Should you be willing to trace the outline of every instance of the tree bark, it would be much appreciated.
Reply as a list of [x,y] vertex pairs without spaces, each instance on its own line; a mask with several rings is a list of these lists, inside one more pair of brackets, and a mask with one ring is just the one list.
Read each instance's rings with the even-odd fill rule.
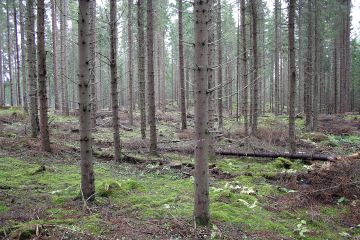
[[221,14],[221,0],[218,0],[217,15],[217,36],[218,56],[218,72],[217,70],[218,77],[217,75],[218,81],[218,85],[220,86],[217,91],[218,93],[217,97],[218,99],[218,120],[219,128],[223,128],[223,87],[221,86],[223,81],[222,80],[222,36],[221,21],[222,23]]
[[15,7],[15,3],[13,3],[14,19],[14,30],[15,38],[15,42],[16,60],[15,58],[17,69],[17,90],[16,88],[17,94],[17,106],[22,106],[21,88],[20,79],[20,74],[21,76],[20,69],[20,63],[19,50],[18,37],[18,33],[17,28],[18,30],[17,23],[17,12]]
[[132,57],[132,23],[131,25],[132,19],[132,0],[128,0],[128,47],[128,62],[129,82],[129,96],[128,94],[129,100],[128,104],[129,106],[129,123],[132,127],[133,123],[133,104],[134,106],[133,99],[133,71],[132,66],[133,68]]
[[118,110],[119,106],[118,101],[118,93],[117,88],[118,84],[117,67],[117,7],[116,0],[110,0],[110,57],[110,61],[111,96],[112,115],[113,123],[113,127],[114,153],[115,161],[119,162],[121,159],[121,147],[120,142],[119,125]]
[[95,189],[93,165],[92,154],[92,145],[91,122],[90,118],[91,113],[90,88],[90,79],[91,69],[89,68],[90,54],[90,43],[89,39],[90,29],[90,1],[79,0],[78,27],[78,36],[79,80],[79,110],[80,132],[80,136],[81,178],[81,192],[84,201],[93,201],[95,198]]
[[154,16],[153,15],[153,6],[152,1],[147,1],[147,52],[148,56],[147,61],[147,71],[148,89],[148,115],[150,131],[150,155],[157,155],[157,136],[156,129],[155,108],[155,94],[154,83],[155,85],[154,78],[154,51],[153,40],[154,36],[153,23]]
[[253,101],[252,105],[253,111],[252,118],[252,122],[251,129],[252,135],[256,136],[257,131],[258,117],[258,81],[259,83],[258,76],[258,63],[257,34],[257,14],[258,16],[257,9],[257,0],[253,0],[251,4],[252,10],[252,33],[253,37],[252,41],[253,45],[252,51],[253,49],[253,93],[252,97]]
[[208,81],[207,77],[208,61],[208,27],[209,1],[197,0],[194,2],[195,36],[195,48],[194,61],[196,69],[195,70],[195,81],[194,85],[195,99],[195,138],[196,142],[195,153],[195,198],[194,213],[196,222],[201,225],[208,225],[210,220],[209,207],[209,193],[208,158],[208,122],[208,98],[207,93]]
[[137,5],[137,14],[138,36],[138,69],[139,99],[140,117],[141,133],[142,139],[146,139],[146,107],[145,100],[146,96],[145,87],[145,49],[144,45],[145,41],[144,34],[144,1],[142,0],[138,0]]
[[180,82],[180,102],[181,122],[181,129],[187,129],[186,114],[185,91],[184,61],[183,37],[183,16],[182,18],[183,12],[183,0],[178,0],[178,21],[179,41],[179,62]]
[[22,82],[22,101],[25,112],[28,112],[27,84],[26,77],[26,58],[25,51],[26,53],[25,44],[25,32],[24,13],[24,9],[23,0],[19,0],[20,16],[20,25],[21,31],[20,29],[21,43],[21,62]]
[[90,76],[91,88],[91,125],[94,130],[96,126],[96,115],[97,105],[96,84],[96,1],[91,1],[90,4],[90,40],[91,38],[90,47],[90,60],[91,72]]
[[246,33],[245,12],[246,8],[245,1],[246,0],[240,0],[241,15],[241,19],[240,23],[241,27],[242,43],[242,77],[243,77],[242,81],[243,89],[242,88],[243,94],[242,100],[243,108],[242,106],[244,121],[244,125],[245,135],[248,135],[248,74],[247,53],[247,40]]
[[275,68],[275,87],[274,108],[274,112],[276,115],[280,114],[280,96],[279,85],[280,83],[279,78],[280,72],[279,68],[280,54],[280,46],[279,48],[280,42],[280,29],[281,9],[281,5],[280,0],[275,0],[275,10],[274,8],[275,16],[275,56],[274,60]]
[[9,8],[10,2],[7,0],[6,5],[6,9],[7,27],[7,37],[8,43],[7,41],[8,53],[8,64],[9,74],[10,92],[10,105],[13,106],[14,106],[14,99],[13,80],[12,70],[12,66],[11,45],[11,34],[10,25]]
[[38,0],[37,3],[37,45],[38,67],[38,83],[39,87],[38,88],[40,112],[39,118],[40,120],[40,139],[42,151],[51,152],[49,135],[48,122],[48,101],[47,94],[46,63],[45,40],[45,7],[44,0]]
[[33,0],[27,0],[26,9],[27,7],[27,46],[28,68],[28,83],[29,105],[29,111],[31,126],[31,133],[32,137],[37,137],[39,130],[38,110],[37,87],[36,61],[35,35],[34,24],[35,17],[33,11],[34,5]]
[[290,0],[289,5],[289,11],[288,15],[289,19],[288,23],[289,41],[289,58],[290,72],[289,101],[289,151],[292,155],[296,153],[295,130],[295,110],[296,88],[296,77],[295,54],[295,32],[294,34],[295,25],[294,21],[295,17],[295,12],[296,0]]
[[58,74],[57,69],[58,71],[57,58],[57,30],[56,9],[56,0],[52,0],[51,2],[52,26],[52,41],[53,47],[53,76],[54,90],[54,94],[55,110],[59,110],[60,108],[59,96],[58,83]]
[[2,56],[3,58],[2,42],[2,38],[0,36],[0,106],[5,106],[5,102],[4,89],[3,72],[3,61]]
[[67,0],[61,0],[61,9],[60,14],[61,12],[60,23],[60,33],[61,55],[61,83],[62,93],[61,97],[62,107],[62,114],[66,115],[67,116],[69,115],[68,100],[68,95],[66,73],[66,50],[67,46],[66,42],[67,28]]
[[304,77],[305,75],[304,84],[304,99],[305,121],[305,128],[308,132],[312,129],[313,123],[312,124],[313,118],[312,95],[312,84],[313,80],[312,78],[313,74],[312,59],[313,52],[312,45],[313,44],[312,39],[313,37],[312,32],[312,0],[308,0],[308,7],[307,20],[308,24],[307,29],[307,54],[305,72]]

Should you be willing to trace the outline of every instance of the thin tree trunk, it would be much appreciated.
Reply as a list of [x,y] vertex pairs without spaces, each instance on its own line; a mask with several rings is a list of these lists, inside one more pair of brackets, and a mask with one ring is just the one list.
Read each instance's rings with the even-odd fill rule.
[[[217,36],[218,56],[218,72],[217,70],[218,77],[217,75],[218,81],[218,85],[221,86],[222,84],[222,36],[221,21],[222,23],[221,14],[221,0],[218,0],[217,15]],[[218,99],[218,120],[219,128],[222,128],[223,126],[223,87],[219,87],[217,91],[218,93],[217,97]]]
[[290,0],[289,5],[289,15],[288,13],[289,19],[288,25],[289,37],[289,58],[290,70],[289,103],[289,151],[292,155],[296,153],[295,130],[295,110],[296,88],[296,77],[295,54],[295,35],[294,31],[295,25],[294,21],[295,17],[295,12],[296,0]]
[[196,222],[201,225],[208,225],[210,220],[209,207],[209,187],[208,154],[208,135],[209,133],[207,124],[208,116],[208,98],[207,93],[208,81],[207,77],[208,61],[208,27],[209,1],[196,0],[194,3],[195,35],[195,49],[194,62],[196,67],[195,76],[195,124],[195,138],[196,142],[195,153],[195,198],[194,213]]
[[11,36],[9,11],[9,7],[10,3],[9,0],[7,0],[6,4],[6,8],[7,26],[7,35],[8,45],[7,43],[8,51],[8,63],[9,75],[10,93],[10,105],[13,106],[14,106],[14,98],[13,82],[12,67],[12,63],[11,58],[12,60],[11,51]]
[[242,73],[243,77],[242,82],[243,88],[242,103],[243,105],[242,110],[243,108],[244,125],[245,135],[248,135],[248,83],[248,77],[247,50],[247,42],[246,33],[245,12],[246,8],[245,1],[246,0],[240,0],[241,7],[241,19],[240,26],[241,24],[242,45],[242,59],[241,57],[242,63]]
[[256,135],[257,131],[258,117],[258,81],[259,83],[258,76],[258,63],[257,34],[257,5],[256,1],[257,0],[253,1],[251,5],[252,9],[252,21],[253,49],[253,94],[252,98],[253,100],[252,109],[253,107],[252,125],[251,132],[252,130],[252,135]]
[[280,71],[279,67],[280,55],[280,46],[279,48],[280,42],[280,33],[281,5],[280,0],[275,0],[275,10],[274,8],[275,14],[275,62],[275,88],[274,107],[275,113],[277,116],[280,112],[280,94],[279,87],[280,83],[279,79]]
[[181,129],[185,129],[187,128],[186,117],[186,112],[185,93],[185,85],[184,80],[185,82],[184,69],[184,59],[183,38],[183,20],[182,16],[183,12],[183,0],[178,0],[178,21],[179,41],[179,62],[180,82],[180,101],[181,121]]
[[147,60],[147,64],[148,96],[148,113],[150,132],[150,155],[157,155],[157,135],[156,130],[155,109],[155,94],[154,83],[155,85],[154,78],[154,49],[153,42],[154,34],[153,23],[154,19],[153,6],[152,1],[147,1],[147,52],[148,56]]
[[81,192],[84,201],[93,201],[95,198],[95,189],[93,165],[92,154],[91,117],[90,85],[90,79],[91,69],[89,68],[90,54],[90,43],[89,39],[90,29],[90,1],[79,0],[78,31],[78,36],[79,80],[79,110],[80,132],[80,136],[81,178]]
[[61,0],[61,9],[60,14],[61,12],[60,23],[60,31],[61,37],[60,35],[61,53],[61,83],[62,93],[61,97],[62,107],[62,114],[66,115],[67,116],[69,115],[68,100],[68,95],[66,73],[66,51],[67,43],[66,45],[67,26],[67,0]]
[[111,96],[112,113],[113,123],[113,129],[114,151],[115,151],[114,156],[117,162],[121,160],[121,149],[120,140],[119,127],[118,110],[119,106],[118,101],[118,94],[117,87],[118,83],[117,68],[117,5],[116,0],[110,0],[110,57],[110,61]]
[[22,81],[22,93],[23,91],[22,97],[23,97],[22,101],[25,112],[28,112],[28,108],[27,91],[26,72],[26,61],[25,50],[26,52],[25,45],[25,32],[24,13],[24,9],[23,0],[19,0],[20,16],[20,25],[21,31],[20,29],[21,43],[21,61]]
[[313,112],[312,101],[312,75],[313,71],[312,66],[312,37],[313,39],[312,32],[312,0],[308,0],[308,9],[307,20],[308,24],[307,29],[307,55],[305,71],[304,88],[304,99],[305,121],[305,129],[309,132],[312,128],[312,121],[313,117],[312,110]]
[[142,0],[138,0],[137,5],[137,14],[138,36],[138,67],[139,95],[139,99],[140,117],[141,133],[142,139],[146,139],[146,110],[145,97],[146,99],[145,90],[145,49],[144,45],[145,41],[144,34],[144,1]]
[[314,58],[315,56],[314,63],[314,70],[313,91],[313,122],[311,131],[312,130],[313,131],[317,129],[317,125],[319,110],[319,75],[321,63],[320,56],[320,37],[321,31],[319,28],[319,20],[321,12],[319,7],[319,3],[318,0],[314,0],[315,8],[315,12],[316,12],[314,21],[315,27],[315,40],[314,51],[315,49]]
[[129,81],[129,104],[128,102],[129,108],[129,123],[132,127],[133,123],[133,107],[134,103],[133,102],[133,71],[132,66],[133,68],[132,57],[132,10],[132,0],[128,0],[128,48],[128,61]]
[[0,106],[4,106],[5,104],[4,88],[3,73],[3,61],[2,56],[3,58],[2,43],[2,39],[0,36]]
[[15,42],[16,57],[17,75],[17,106],[22,106],[21,90],[20,77],[20,63],[19,50],[18,37],[18,33],[17,28],[18,30],[17,23],[17,12],[15,7],[15,3],[13,3],[14,19],[14,24]]
[[34,24],[35,18],[33,10],[34,6],[33,0],[27,0],[26,9],[27,7],[27,39],[28,73],[28,83],[29,105],[29,112],[31,125],[31,129],[32,137],[37,137],[39,130],[38,110],[37,87],[36,61],[35,35]]
[[91,72],[90,76],[91,88],[91,125],[93,129],[96,127],[96,115],[97,105],[96,84],[96,1],[91,1],[90,4],[90,42],[90,60]]
[[57,31],[56,8],[56,0],[52,0],[51,2],[52,20],[52,41],[53,47],[53,74],[54,92],[55,110],[59,110],[60,108],[59,96],[58,83],[58,69],[57,60],[58,62],[57,55]]
[[45,7],[44,0],[37,0],[37,46],[38,68],[38,74],[39,72],[38,82],[39,88],[38,88],[40,112],[39,116],[40,124],[40,139],[42,151],[51,152],[49,135],[48,122],[48,101],[47,94],[46,63],[45,40]]

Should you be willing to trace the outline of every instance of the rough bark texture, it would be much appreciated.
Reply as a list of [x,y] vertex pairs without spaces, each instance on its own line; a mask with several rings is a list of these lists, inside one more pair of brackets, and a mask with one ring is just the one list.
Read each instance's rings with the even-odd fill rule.
[[112,110],[113,128],[113,132],[114,148],[115,154],[114,152],[115,161],[120,161],[121,157],[121,148],[120,141],[119,126],[118,109],[119,109],[117,88],[118,84],[117,67],[117,7],[116,0],[110,0],[110,62],[110,67],[111,89],[111,102]]
[[54,94],[55,110],[59,110],[60,108],[59,96],[58,83],[58,74],[57,69],[58,71],[57,58],[57,33],[56,14],[56,4],[57,4],[56,0],[52,0],[51,2],[52,26],[52,30],[53,58],[53,78],[54,90]]
[[3,62],[2,55],[3,57],[2,44],[2,39],[0,36],[0,106],[4,106],[5,104],[4,97],[4,93],[3,88],[4,90],[3,72]]
[[314,0],[315,8],[315,12],[316,12],[314,21],[315,27],[315,35],[314,52],[315,50],[314,57],[314,68],[313,75],[314,73],[313,84],[313,118],[312,131],[315,131],[317,127],[318,118],[319,110],[319,87],[321,62],[320,55],[320,41],[321,29],[319,29],[319,20],[321,13],[319,6],[318,0]]
[[194,58],[195,68],[195,80],[194,85],[195,89],[195,137],[196,141],[195,154],[195,196],[194,215],[197,223],[203,225],[208,225],[210,217],[209,210],[209,193],[208,148],[208,135],[209,133],[207,124],[208,116],[208,100],[207,91],[208,81],[207,77],[208,61],[208,25],[209,1],[197,0],[194,2],[195,36],[195,53]]
[[184,58],[183,37],[183,17],[182,19],[183,11],[183,2],[182,0],[178,0],[178,21],[179,41],[179,62],[180,82],[180,101],[181,121],[181,129],[185,129],[187,128],[186,119],[186,112],[185,93],[185,79],[184,72]]
[[154,17],[152,1],[147,1],[147,59],[147,65],[148,97],[148,118],[150,130],[150,154],[157,155],[157,139],[156,130],[155,107],[155,88],[154,83],[155,85],[154,78],[154,60],[153,39],[154,35],[153,28],[153,21]]
[[218,120],[219,128],[223,128],[223,90],[222,81],[223,83],[222,76],[222,37],[221,10],[221,0],[218,1],[217,14],[217,36],[218,56],[218,72],[217,70],[218,77],[217,75],[218,81],[218,85],[220,86],[217,91],[218,93],[217,97],[218,99]]
[[79,0],[78,31],[78,35],[79,79],[79,104],[80,138],[81,176],[81,193],[84,201],[92,201],[95,197],[95,189],[93,165],[92,152],[91,120],[90,119],[91,110],[90,91],[90,74],[91,69],[89,68],[90,54],[90,43],[89,39],[90,29],[90,1]]
[[142,0],[138,0],[137,5],[137,15],[138,37],[138,73],[139,95],[139,99],[140,117],[141,133],[142,139],[146,139],[146,110],[145,97],[146,99],[145,90],[145,48],[144,43],[145,45],[144,30],[144,1]]
[[24,9],[23,0],[19,0],[20,18],[20,23],[21,49],[21,60],[22,88],[22,100],[23,106],[25,111],[28,112],[27,88],[26,73],[26,66],[25,68],[26,63],[26,59],[25,50],[26,52],[25,45],[25,36]]
[[258,56],[257,41],[258,43],[257,36],[257,14],[258,16],[257,9],[257,0],[253,0],[251,4],[252,18],[252,35],[253,37],[252,42],[253,48],[252,46],[253,54],[253,80],[252,107],[252,122],[251,129],[252,135],[256,135],[257,131],[258,117],[258,89],[259,85],[258,72]]
[[21,90],[20,77],[20,63],[19,50],[18,37],[18,33],[17,28],[18,30],[17,21],[17,12],[15,7],[15,3],[13,3],[14,21],[15,44],[16,58],[15,58],[17,69],[17,77],[16,75],[17,81],[17,85],[16,89],[17,95],[16,93],[17,99],[17,106],[22,106]]
[[279,68],[280,52],[280,46],[279,48],[280,42],[280,23],[281,7],[280,0],[275,0],[275,10],[274,8],[275,16],[275,53],[274,57],[275,77],[275,84],[274,109],[274,113],[279,115],[280,111],[280,103],[279,96],[280,98],[279,89],[279,76],[280,72]]
[[247,48],[246,28],[245,19],[245,11],[246,9],[245,0],[240,0],[241,8],[241,19],[240,26],[241,24],[242,45],[242,78],[243,76],[242,82],[243,88],[242,100],[243,108],[242,106],[244,121],[244,125],[245,135],[248,135],[248,79]]
[[40,112],[39,116],[40,124],[40,137],[41,147],[43,151],[51,152],[50,144],[48,124],[48,105],[47,90],[46,67],[46,63],[45,40],[45,32],[44,34],[45,26],[45,9],[44,0],[38,0],[37,3],[37,46],[38,68],[38,88]]
[[61,83],[62,93],[61,97],[62,107],[62,112],[63,114],[68,116],[69,114],[68,101],[68,97],[66,69],[66,44],[67,24],[67,1],[69,0],[61,0],[61,9],[60,14],[61,12],[60,23],[60,34],[61,56]]
[[129,86],[129,96],[128,94],[129,100],[128,104],[129,108],[129,124],[133,126],[133,104],[134,106],[133,97],[133,71],[132,66],[133,68],[132,57],[132,50],[133,52],[132,45],[132,0],[128,0],[128,47],[128,58]]
[[36,56],[34,24],[34,14],[33,10],[34,6],[33,0],[27,0],[26,9],[27,7],[27,40],[28,74],[28,83],[29,105],[29,111],[32,137],[37,137],[39,130],[38,110],[37,91],[37,85],[36,62]]
[[91,125],[93,129],[96,127],[96,115],[97,105],[96,84],[96,1],[90,1],[90,42],[90,55],[91,76],[90,74],[91,81],[90,79],[91,85]]
[[13,84],[12,65],[11,46],[11,36],[9,11],[9,7],[10,3],[9,0],[7,0],[6,5],[6,10],[7,28],[7,36],[8,60],[9,77],[10,91],[10,105],[13,106],[14,104],[14,100],[15,96],[14,95]]
[[290,0],[289,5],[289,12],[288,14],[289,18],[288,22],[289,42],[289,59],[290,71],[289,76],[290,74],[289,99],[289,151],[292,155],[296,153],[295,132],[295,110],[296,88],[296,77],[295,54],[295,35],[294,30],[295,26],[294,22],[295,16],[295,10],[296,0]]
[[308,0],[307,19],[308,23],[307,30],[307,54],[305,71],[304,76],[305,76],[304,83],[304,100],[305,122],[305,128],[308,132],[312,129],[313,123],[312,124],[313,118],[312,95],[313,70],[312,61],[313,52],[312,43],[313,45],[312,37],[313,39],[312,30],[312,0]]

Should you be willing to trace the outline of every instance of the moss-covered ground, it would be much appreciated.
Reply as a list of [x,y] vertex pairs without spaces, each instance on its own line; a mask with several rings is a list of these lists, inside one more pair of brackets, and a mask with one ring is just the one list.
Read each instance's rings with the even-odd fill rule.
[[[306,172],[310,167],[299,161],[291,161],[282,157],[275,160],[251,158],[217,158],[216,163],[217,171],[230,177],[220,178],[210,174],[210,206],[212,225],[208,228],[195,228],[192,220],[193,202],[193,177],[183,169],[172,169],[170,165],[147,161],[148,155],[130,149],[128,153],[142,159],[141,163],[115,163],[106,159],[95,159],[96,202],[87,204],[82,201],[79,189],[80,177],[79,161],[76,133],[70,133],[68,128],[59,127],[65,123],[73,124],[76,118],[51,115],[52,123],[55,127],[51,129],[53,145],[56,149],[53,154],[33,154],[38,145],[25,134],[19,132],[10,126],[17,123],[6,124],[5,129],[1,134],[0,161],[0,238],[17,239],[31,239],[38,236],[42,239],[192,239],[196,238],[213,239],[346,239],[352,237],[360,237],[358,229],[351,228],[342,223],[341,216],[346,210],[341,203],[321,206],[317,209],[305,208],[285,208],[273,206],[273,199],[290,193],[292,190],[279,185],[274,179],[280,173],[291,175],[297,172]],[[303,138],[322,146],[338,148],[345,145],[354,151],[359,149],[359,137],[355,135],[343,136],[326,135],[321,141],[314,141],[313,136],[304,134]],[[165,159],[171,162],[193,163],[193,158],[189,155],[166,152],[155,159]],[[102,128],[94,133],[95,142],[110,141],[112,136],[110,128]],[[164,123],[159,132],[170,139],[177,139],[177,130],[171,128],[171,124]],[[122,131],[124,141],[139,137],[139,129],[128,132]],[[277,120],[274,116],[264,118],[261,124],[265,128],[273,121]],[[18,109],[0,110],[0,116],[13,117],[12,113]],[[234,128],[236,122],[228,120],[224,127]],[[299,120],[298,131],[302,129],[302,124]],[[279,122],[287,122],[279,117]],[[95,145],[95,150],[102,147]],[[61,136],[67,136],[65,141]]]

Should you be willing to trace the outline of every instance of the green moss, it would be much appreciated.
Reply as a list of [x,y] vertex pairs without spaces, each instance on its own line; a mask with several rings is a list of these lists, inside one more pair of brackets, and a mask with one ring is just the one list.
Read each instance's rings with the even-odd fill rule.
[[10,209],[8,207],[0,203],[0,213],[5,213]]
[[292,168],[293,162],[290,160],[285,158],[279,157],[273,161],[272,164],[275,167],[280,169],[285,168],[283,169],[288,169]]

